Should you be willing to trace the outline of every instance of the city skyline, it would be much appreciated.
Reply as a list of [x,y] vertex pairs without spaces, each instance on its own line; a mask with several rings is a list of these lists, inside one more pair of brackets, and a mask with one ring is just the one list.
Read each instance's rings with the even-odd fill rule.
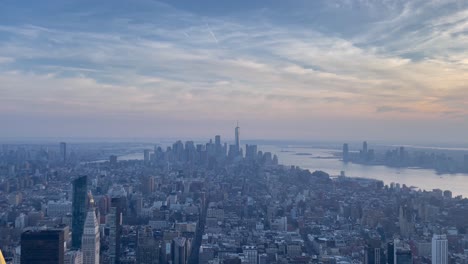
[[[0,247],[8,263],[46,263],[163,264],[178,263],[183,264],[244,263],[250,264],[319,263],[408,264],[412,263],[437,264],[466,262],[468,203],[467,195],[468,152],[436,149],[420,151],[402,146],[383,149],[365,140],[359,146],[343,144],[343,152],[325,149],[286,145],[269,147],[248,143],[240,137],[240,125],[230,131],[237,136],[237,144],[228,144],[220,135],[204,142],[178,140],[167,146],[124,143],[94,143],[72,144],[57,141],[54,145],[22,144],[4,144],[0,150],[0,198],[3,202],[1,218],[2,236]],[[241,143],[246,143],[245,149],[238,150]]]
[[466,1],[298,1],[286,4],[281,1],[237,1],[233,3],[174,1],[102,1],[98,4],[84,1],[64,2],[49,0],[41,3],[28,2],[22,3],[4,2],[0,11],[0,69],[0,122],[6,124],[0,132],[0,138],[49,137],[174,137],[201,136],[229,131],[234,120],[240,120],[247,138],[340,140],[351,139],[466,141],[465,132],[468,128],[466,83],[468,79],[466,50],[467,6]]

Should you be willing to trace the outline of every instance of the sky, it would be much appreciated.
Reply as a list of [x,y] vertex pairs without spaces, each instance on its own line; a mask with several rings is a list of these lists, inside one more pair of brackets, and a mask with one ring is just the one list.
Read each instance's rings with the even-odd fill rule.
[[234,126],[239,120],[242,138],[257,139],[332,140],[368,140],[468,142],[468,0],[242,0],[230,1],[208,0],[127,0],[66,0],[21,1],[0,0],[0,138],[53,137],[135,138],[193,137],[200,138],[221,134],[232,139]]

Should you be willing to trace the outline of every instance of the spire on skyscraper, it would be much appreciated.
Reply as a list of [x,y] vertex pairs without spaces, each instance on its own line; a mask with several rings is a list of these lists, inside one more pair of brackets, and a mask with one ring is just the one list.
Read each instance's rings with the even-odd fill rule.
[[240,130],[239,123],[237,120],[237,125],[235,129],[235,143],[236,151],[236,155],[239,155],[240,153]]

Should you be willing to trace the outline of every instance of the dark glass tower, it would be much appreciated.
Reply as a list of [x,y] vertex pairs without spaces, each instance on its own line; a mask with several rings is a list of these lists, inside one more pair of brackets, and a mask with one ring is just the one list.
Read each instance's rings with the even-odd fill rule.
[[73,181],[73,189],[72,212],[72,248],[76,249],[81,248],[81,244],[83,231],[87,213],[87,201],[86,203],[87,195],[87,176],[81,176]]
[[387,263],[390,264],[394,264],[394,258],[395,254],[394,249],[394,242],[389,242],[387,245]]
[[120,264],[120,252],[122,228],[122,217],[123,213],[126,209],[126,197],[112,197],[111,200],[111,206],[109,216],[108,214],[109,219],[110,235],[109,234],[110,240],[110,250],[109,248],[110,256],[110,263],[115,264]]
[[22,233],[21,238],[21,263],[36,264],[64,264],[64,229],[53,229],[51,230],[28,230]]

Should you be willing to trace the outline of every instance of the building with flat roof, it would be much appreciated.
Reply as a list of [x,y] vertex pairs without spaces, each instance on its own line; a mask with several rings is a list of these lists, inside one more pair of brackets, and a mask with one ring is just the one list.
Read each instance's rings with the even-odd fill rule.
[[64,234],[64,229],[29,229],[23,232],[21,236],[21,263],[36,264],[63,264],[64,262],[65,245]]

